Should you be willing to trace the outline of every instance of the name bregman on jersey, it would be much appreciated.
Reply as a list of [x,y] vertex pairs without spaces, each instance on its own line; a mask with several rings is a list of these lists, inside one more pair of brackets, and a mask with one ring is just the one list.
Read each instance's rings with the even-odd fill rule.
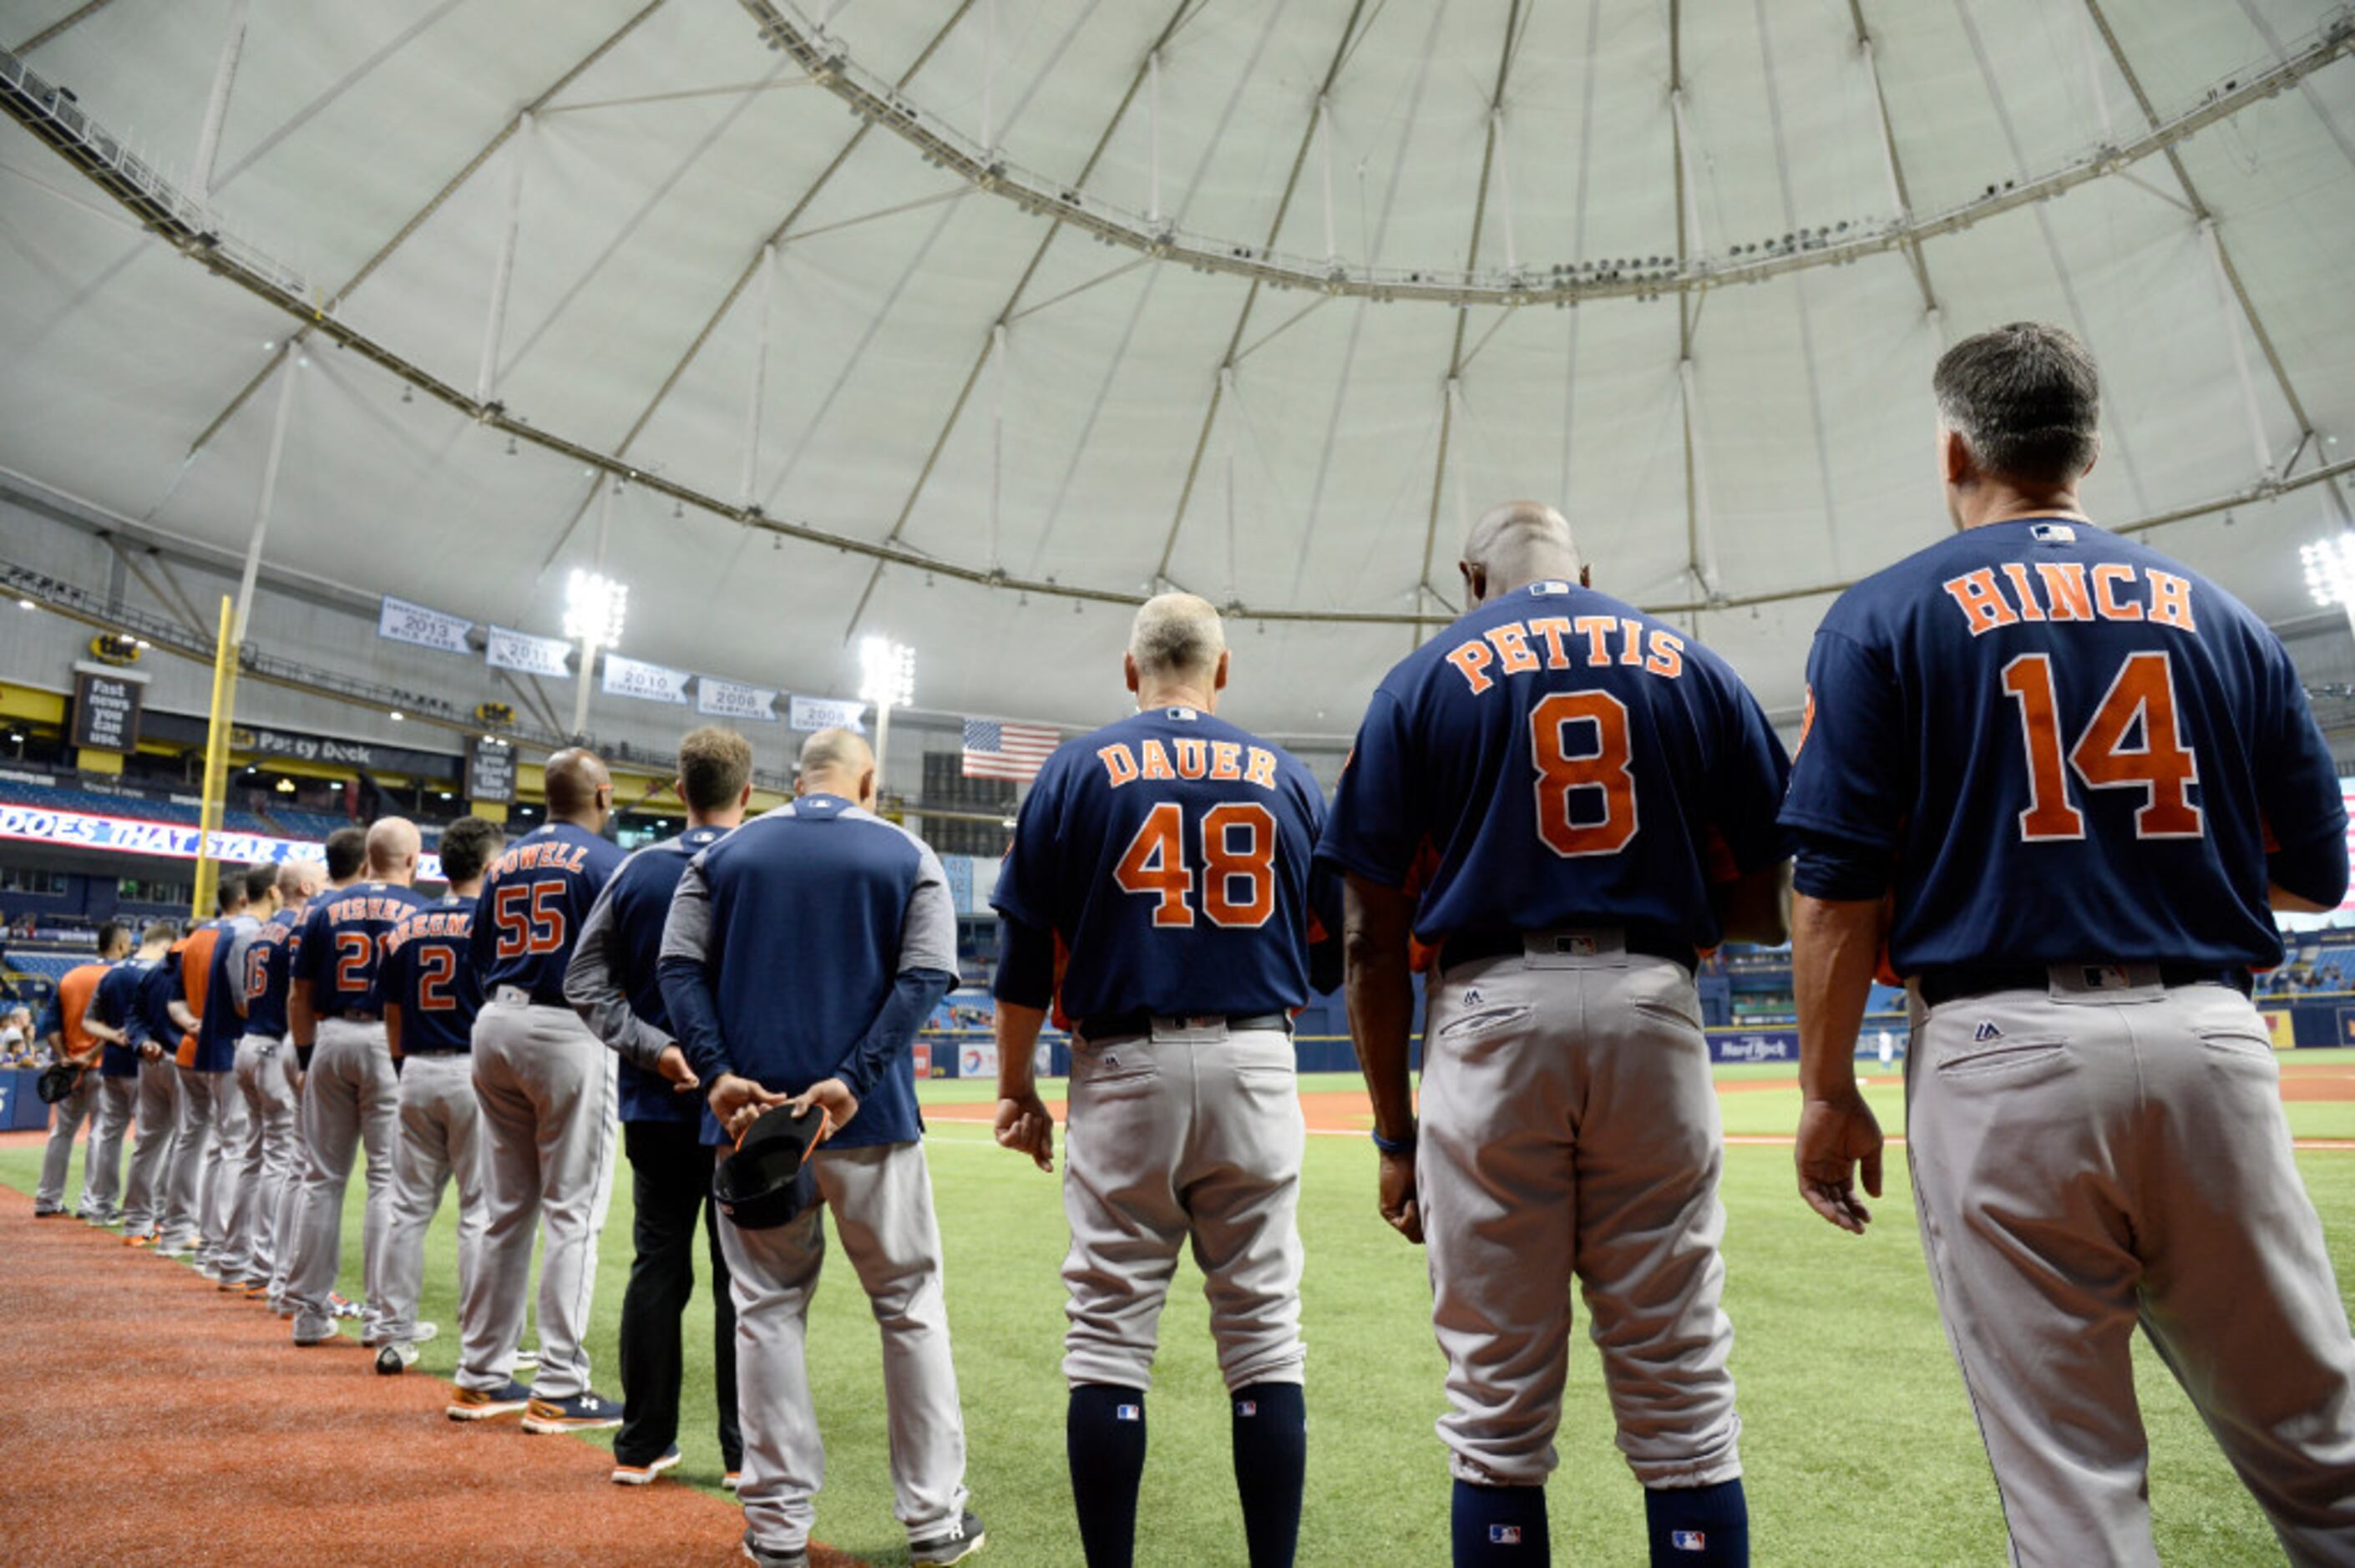
[[2191,605],[2191,583],[2180,576],[2119,562],[2035,562],[2033,577],[2028,563],[2005,562],[2000,567],[2005,581],[1998,581],[1994,567],[1983,567],[1944,581],[1941,586],[1965,616],[1971,636],[2026,622],[2147,622],[2191,634],[2198,630]]

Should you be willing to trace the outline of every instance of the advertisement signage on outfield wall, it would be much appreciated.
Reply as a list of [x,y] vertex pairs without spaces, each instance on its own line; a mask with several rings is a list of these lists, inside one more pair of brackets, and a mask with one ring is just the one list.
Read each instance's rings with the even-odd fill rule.
[[486,803],[510,803],[516,799],[516,763],[514,747],[488,737],[475,736],[468,741],[465,762],[464,794],[467,800]]
[[133,676],[80,666],[76,670],[73,714],[72,740],[75,747],[129,752],[137,748],[142,706],[146,675]]
[[[198,859],[201,833],[197,826],[0,803],[0,838],[63,847],[187,860]],[[214,859],[230,864],[325,860],[324,846],[318,842],[244,832],[218,832],[211,836]],[[440,881],[439,855],[430,851],[423,855],[418,874],[422,881]]]

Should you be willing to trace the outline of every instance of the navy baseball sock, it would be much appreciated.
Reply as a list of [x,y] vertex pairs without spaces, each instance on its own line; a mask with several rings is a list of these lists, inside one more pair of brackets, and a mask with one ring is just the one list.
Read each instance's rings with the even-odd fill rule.
[[1657,1568],[1740,1568],[1750,1561],[1745,1493],[1739,1478],[1707,1487],[1681,1489],[1646,1489],[1645,1495],[1651,1563]]
[[1301,1516],[1306,1451],[1305,1401],[1303,1386],[1295,1383],[1266,1382],[1245,1386],[1231,1394],[1232,1415],[1232,1456],[1252,1568],[1289,1568],[1295,1559]]
[[1550,1539],[1544,1489],[1540,1486],[1484,1487],[1459,1478],[1455,1482],[1452,1515],[1454,1568],[1486,1568],[1489,1565],[1521,1568],[1550,1562]]
[[1067,1454],[1079,1525],[1088,1568],[1128,1568],[1132,1564],[1137,1499],[1146,1452],[1145,1394],[1141,1389],[1082,1383],[1071,1389],[1067,1417]]

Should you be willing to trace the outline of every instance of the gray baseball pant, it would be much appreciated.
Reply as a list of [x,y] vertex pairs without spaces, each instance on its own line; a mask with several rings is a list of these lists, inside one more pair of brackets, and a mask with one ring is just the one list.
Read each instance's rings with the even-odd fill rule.
[[397,1118],[397,1083],[382,1023],[338,1017],[321,1021],[303,1098],[303,1121],[311,1160],[302,1185],[302,1206],[285,1294],[295,1309],[293,1334],[297,1340],[321,1339],[334,1330],[329,1303],[340,1268],[344,1199],[356,1151],[365,1145],[367,1192],[363,1231],[364,1337],[378,1338],[386,1317],[380,1253],[391,1210],[391,1164]]
[[137,1073],[134,1141],[124,1197],[123,1229],[126,1238],[155,1233],[164,1215],[177,1111],[178,1067],[168,1055],[154,1061],[142,1057]]
[[[71,1094],[51,1107],[51,1122],[34,1201],[36,1213],[61,1211],[73,1145],[84,1123],[91,1119],[100,1098],[100,1075],[94,1067],[80,1073]],[[83,1195],[78,1212],[87,1218],[92,1209],[95,1139],[85,1159]]]
[[238,1167],[220,1268],[225,1278],[240,1283],[266,1284],[272,1269],[277,1210],[296,1160],[295,1102],[291,1081],[281,1058],[292,1051],[280,1038],[247,1034],[239,1044],[233,1079],[245,1111],[242,1135],[237,1150]]
[[123,1181],[121,1146],[136,1110],[137,1081],[133,1076],[109,1076],[93,1072],[90,1080],[97,1085],[97,1097],[90,1144],[85,1152],[85,1194],[82,1213],[97,1223],[111,1224],[120,1216],[119,1196]]
[[501,987],[478,1013],[473,1032],[473,1080],[479,1098],[487,1220],[474,1276],[462,1296],[460,1387],[496,1391],[511,1379],[526,1311],[534,1232],[545,1228],[538,1303],[541,1351],[531,1392],[545,1401],[569,1400],[590,1389],[591,1372],[585,1341],[595,1283],[598,1241],[610,1202],[617,1118],[616,1058],[570,1008],[534,1005],[516,988]]
[[2137,1324],[2187,1392],[2296,1564],[2355,1563],[2355,1345],[2318,1216],[2296,1172],[2270,1037],[2249,1000],[2221,984],[2163,988],[2152,968],[2087,969],[2056,966],[2049,990],[1966,996],[1918,1012],[1908,1071],[1907,1150],[1934,1287],[1995,1472],[2016,1564],[2156,1564],[2147,1504],[2147,1448],[2129,1353]]
[[304,1092],[298,1052],[289,1038],[280,1054],[293,1127],[292,1150],[274,1215],[270,1220],[272,1240],[268,1300],[272,1310],[283,1314],[293,1311],[287,1295],[296,1238],[301,1231],[304,1185],[314,1162],[303,1109]]
[[400,1072],[399,1133],[395,1154],[392,1216],[385,1239],[381,1264],[387,1312],[381,1337],[403,1342],[413,1339],[422,1277],[425,1237],[446,1187],[454,1177],[459,1197],[458,1275],[462,1299],[478,1267],[481,1241],[488,1222],[479,1133],[479,1109],[470,1059],[462,1054],[408,1055]]
[[1626,953],[1616,931],[1544,933],[1523,954],[1456,964],[1429,989],[1416,1180],[1452,1412],[1437,1423],[1456,1478],[1478,1484],[1537,1486],[1552,1473],[1572,1320],[1571,1284],[1581,1285],[1616,1422],[1618,1446],[1645,1488],[1705,1488],[1741,1475],[1733,1383],[1725,1367],[1733,1332],[1722,1308],[1720,1121],[1693,979],[1671,960]]
[[206,1163],[199,1194],[200,1255],[218,1275],[231,1241],[231,1229],[238,1203],[248,1119],[244,1098],[237,1083],[233,1067],[218,1075],[213,1104],[211,1149]]
[[1262,1381],[1302,1382],[1305,1351],[1299,1333],[1299,1287],[1304,1258],[1295,1219],[1305,1136],[1291,1037],[1282,1029],[1230,1033],[1223,1020],[1194,1029],[1157,1020],[1150,1035],[1080,1043],[1073,1052],[1062,1197],[1072,1237],[1062,1274],[1068,1290],[1064,1372],[1069,1383],[1148,1388],[1160,1315],[1181,1248],[1188,1243],[1203,1273],[1222,1375],[1231,1392]]
[[222,1216],[215,1215],[214,1202],[220,1192],[218,1172],[233,1139],[242,1133],[236,1114],[240,1097],[230,1071],[203,1071],[179,1066],[179,1089],[170,1181],[171,1193],[165,1226],[167,1242],[196,1246],[200,1261],[211,1261],[222,1240]]
[[744,1232],[723,1215],[719,1229],[737,1311],[739,1411],[743,1440],[743,1472],[739,1492],[751,1536],[767,1550],[788,1552],[805,1546],[824,1477],[825,1455],[805,1366],[807,1310],[826,1254],[824,1211],[832,1209],[842,1247],[868,1296],[881,1335],[896,1515],[914,1541],[960,1519],[966,1501],[964,1436],[943,1289],[942,1251],[922,1144],[911,1142],[822,1150],[814,1160],[823,1202],[780,1228]]

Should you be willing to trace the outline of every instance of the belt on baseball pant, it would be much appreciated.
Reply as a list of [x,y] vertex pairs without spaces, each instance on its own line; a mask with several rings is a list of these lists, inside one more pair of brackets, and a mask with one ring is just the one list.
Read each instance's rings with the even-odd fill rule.
[[1082,1021],[1078,1030],[1079,1037],[1089,1042],[1148,1035],[1154,1032],[1156,1022],[1167,1028],[1181,1030],[1205,1029],[1222,1025],[1231,1032],[1278,1030],[1290,1033],[1293,1022],[1288,1014],[1278,1012],[1249,1014],[1156,1014],[1142,1009]]
[[[2165,963],[2158,964],[2121,964],[1972,966],[1926,970],[1913,978],[1923,1006],[1932,1008],[1955,1000],[2009,991],[2048,991],[2057,975],[2083,969],[2085,990],[2124,989],[2130,970],[2156,971],[2158,985],[2170,989],[2200,984],[2225,985],[2246,996],[2253,992],[2253,977],[2245,967],[2234,966]],[[2118,977],[2113,982],[2103,980],[2105,973]]]
[[572,1008],[560,992],[544,993],[512,985],[502,984],[490,989],[489,1000],[509,1005],[553,1007],[571,1012]]
[[381,1022],[381,1014],[375,1012],[355,1011],[322,1014],[322,1022],[336,1021],[363,1024]]
[[443,1047],[425,1049],[404,1049],[401,1054],[406,1058],[431,1057],[450,1057],[470,1054],[470,1050],[461,1047]]
[[[1576,941],[1582,933],[1573,927],[1533,933],[1508,928],[1473,928],[1449,934],[1443,941],[1437,964],[1442,973],[1461,964],[1498,957],[1525,955],[1536,941],[1539,951],[1548,950],[1545,944],[1553,943],[1552,950],[1571,955],[1582,950],[1564,944]],[[1616,934],[1622,938],[1622,949],[1629,954],[1664,959],[1680,965],[1689,976],[1697,968],[1697,952],[1689,943],[1636,928],[1595,927],[1583,935]]]

